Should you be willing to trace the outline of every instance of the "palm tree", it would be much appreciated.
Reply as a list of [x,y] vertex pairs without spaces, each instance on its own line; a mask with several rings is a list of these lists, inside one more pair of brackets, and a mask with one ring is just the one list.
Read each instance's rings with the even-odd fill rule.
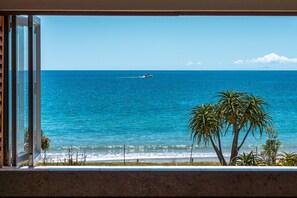
[[[230,91],[225,91],[223,92],[219,92],[218,95],[220,99],[218,103],[219,113],[223,123],[225,124],[225,132],[226,134],[231,126],[232,128],[233,140],[231,149],[230,164],[234,165],[235,163],[234,159],[238,154],[240,149],[243,145],[250,132],[255,136],[255,131],[259,131],[261,137],[263,132],[267,127],[271,125],[271,118],[268,113],[265,112],[265,106],[269,106],[264,100],[259,97],[253,96],[248,94],[244,92]],[[241,131],[245,132],[243,139],[239,142],[239,136]]]
[[235,149],[236,151],[238,146],[239,126],[240,128],[239,123],[240,117],[243,107],[243,102],[242,100],[244,93],[240,92],[232,92],[225,91],[227,92],[219,92],[219,95],[220,99],[218,103],[219,105],[219,110],[224,123],[227,125],[225,133],[229,130],[230,126],[234,126],[232,131],[234,136],[232,146],[230,161],[237,156],[238,153],[235,153]]
[[218,106],[216,104],[215,106],[210,104],[206,105],[202,104],[202,106],[197,106],[193,108],[191,112],[192,116],[189,126],[191,131],[191,138],[192,136],[193,140],[197,138],[198,144],[201,144],[203,141],[206,146],[210,141],[218,157],[221,164],[222,165],[227,165],[227,164],[222,153],[220,134],[222,126],[222,124],[219,118],[218,110]]

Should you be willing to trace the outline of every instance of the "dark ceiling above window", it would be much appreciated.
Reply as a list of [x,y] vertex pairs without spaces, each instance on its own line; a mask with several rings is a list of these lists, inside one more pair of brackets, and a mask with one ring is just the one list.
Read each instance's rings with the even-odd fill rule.
[[16,14],[61,15],[297,15],[297,0],[0,0],[0,14]]

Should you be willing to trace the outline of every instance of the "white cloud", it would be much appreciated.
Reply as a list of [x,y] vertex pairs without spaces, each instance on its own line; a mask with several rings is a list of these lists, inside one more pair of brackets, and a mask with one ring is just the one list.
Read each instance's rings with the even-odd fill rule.
[[280,56],[274,53],[269,53],[271,54],[268,54],[262,57],[259,57],[255,59],[251,59],[250,62],[253,63],[297,63],[297,58],[291,58],[291,59],[284,56]]
[[190,61],[186,64],[189,65],[193,65],[194,64],[193,61]]
[[232,63],[236,64],[243,64],[245,62],[242,60],[237,60]]
[[202,62],[198,61],[195,63],[192,61],[188,61],[186,65],[194,65],[194,64],[198,65],[202,65]]
[[251,59],[247,60],[239,60],[232,62],[235,64],[247,64],[270,63],[297,63],[297,58],[290,58],[283,56],[281,56],[275,53],[272,53],[265,55],[261,57]]

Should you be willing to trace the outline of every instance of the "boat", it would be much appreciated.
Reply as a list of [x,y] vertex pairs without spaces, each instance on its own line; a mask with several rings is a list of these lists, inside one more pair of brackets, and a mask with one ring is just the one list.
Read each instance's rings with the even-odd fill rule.
[[139,76],[139,78],[150,78],[154,76],[150,74],[144,74],[143,76]]

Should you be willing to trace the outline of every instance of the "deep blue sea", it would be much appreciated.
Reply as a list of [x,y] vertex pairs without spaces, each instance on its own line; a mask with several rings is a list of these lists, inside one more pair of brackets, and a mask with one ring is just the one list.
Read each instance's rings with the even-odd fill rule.
[[[72,146],[80,151],[86,150],[88,160],[103,160],[122,159],[124,144],[127,159],[161,158],[176,159],[189,158],[192,143],[188,127],[191,108],[202,103],[215,103],[218,99],[215,94],[220,91],[233,90],[248,92],[264,98],[271,105],[268,109],[274,121],[276,128],[279,132],[279,139],[283,144],[281,149],[288,151],[297,151],[297,71],[291,71],[42,71],[42,88],[41,92],[42,108],[42,128],[51,140],[51,148],[48,153],[51,158],[64,158],[67,154],[67,147]],[[264,134],[261,139],[257,134],[255,139],[252,135],[248,138],[242,151],[256,150],[257,145],[259,150],[267,138]],[[198,146],[195,142],[193,156],[198,159],[215,157],[212,147]],[[230,153],[231,133],[223,137],[224,153]],[[153,78],[137,78],[145,73],[153,74]]]

